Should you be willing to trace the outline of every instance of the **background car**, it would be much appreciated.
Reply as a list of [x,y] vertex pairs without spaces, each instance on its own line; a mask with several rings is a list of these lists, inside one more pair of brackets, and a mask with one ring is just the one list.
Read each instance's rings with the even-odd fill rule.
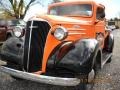
[[114,25],[112,25],[108,27],[112,30],[115,30],[116,28],[116,26]]
[[13,30],[17,27],[25,28],[26,23],[22,20],[14,19],[16,20],[0,20],[0,42],[1,44],[9,38],[13,36],[14,35]]

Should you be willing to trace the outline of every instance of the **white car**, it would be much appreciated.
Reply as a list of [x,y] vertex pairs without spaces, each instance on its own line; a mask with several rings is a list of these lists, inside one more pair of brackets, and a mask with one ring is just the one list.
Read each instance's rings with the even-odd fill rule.
[[107,27],[110,28],[112,30],[116,29],[115,25],[112,25]]

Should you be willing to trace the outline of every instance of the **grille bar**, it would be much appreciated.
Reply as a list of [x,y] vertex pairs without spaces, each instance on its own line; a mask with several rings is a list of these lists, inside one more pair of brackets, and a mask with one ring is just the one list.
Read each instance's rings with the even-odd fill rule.
[[44,50],[45,45],[47,36],[50,29],[50,26],[47,22],[43,21],[30,21],[27,23],[27,27],[25,36],[24,51],[24,60],[23,58],[24,62],[24,69],[29,72],[34,72],[40,70],[40,69],[42,65],[42,61]]

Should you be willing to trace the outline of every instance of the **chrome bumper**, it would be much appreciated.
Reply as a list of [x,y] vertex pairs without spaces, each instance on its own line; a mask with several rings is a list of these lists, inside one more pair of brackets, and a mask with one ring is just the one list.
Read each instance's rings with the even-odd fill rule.
[[75,86],[79,84],[80,83],[80,79],[74,78],[65,78],[55,77],[42,75],[38,75],[31,73],[21,71],[17,70],[2,66],[0,66],[0,70],[3,72],[4,72],[13,76],[19,77],[20,78],[29,80],[42,83],[55,85],[66,86]]

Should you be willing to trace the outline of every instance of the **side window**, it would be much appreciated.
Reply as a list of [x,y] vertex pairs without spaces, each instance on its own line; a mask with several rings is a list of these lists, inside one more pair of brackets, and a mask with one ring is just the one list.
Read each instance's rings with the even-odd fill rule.
[[98,7],[97,9],[96,18],[99,20],[104,20],[105,16],[105,12],[104,8]]

